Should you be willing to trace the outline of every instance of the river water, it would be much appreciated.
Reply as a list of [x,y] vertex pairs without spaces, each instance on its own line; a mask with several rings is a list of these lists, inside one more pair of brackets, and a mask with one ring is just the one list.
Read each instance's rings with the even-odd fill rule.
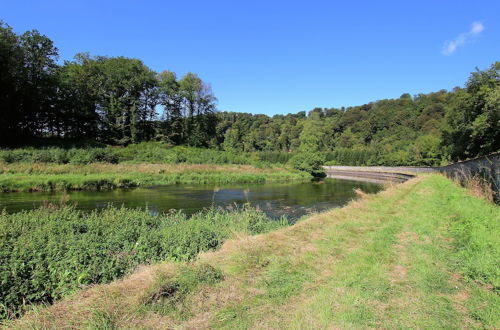
[[254,207],[258,207],[271,217],[276,218],[285,215],[291,219],[295,219],[305,214],[345,205],[350,200],[356,197],[354,189],[360,189],[366,193],[375,193],[382,189],[381,185],[374,183],[335,179],[327,179],[317,182],[285,183],[211,185],[176,185],[106,191],[80,191],[49,193],[44,192],[26,193],[6,193],[0,194],[0,210],[4,209],[8,212],[15,212],[35,208],[48,203],[58,204],[62,202],[74,203],[78,209],[89,210],[100,209],[109,205],[131,207],[146,207],[153,213],[167,212],[173,209],[182,209],[185,213],[190,214],[212,206],[227,208],[249,204]]

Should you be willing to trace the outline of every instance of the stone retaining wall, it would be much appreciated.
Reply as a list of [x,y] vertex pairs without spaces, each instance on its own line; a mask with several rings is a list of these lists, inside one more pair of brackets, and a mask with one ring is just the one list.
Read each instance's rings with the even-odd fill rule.
[[477,174],[480,174],[485,177],[489,178],[498,197],[500,190],[500,151],[489,155],[440,167],[416,167],[400,166],[396,167],[378,166],[324,166],[326,173],[334,177],[341,177],[343,173],[351,175],[358,173],[358,177],[368,176],[367,173],[380,173],[383,177],[382,173],[411,174],[439,172],[443,173],[449,177],[455,179],[463,180],[471,177]]
[[436,172],[437,170],[431,167],[408,167],[400,166],[396,167],[380,166],[324,166],[326,172],[339,171],[345,171],[368,172],[395,173],[410,174],[423,173],[427,173]]
[[500,190],[500,152],[470,160],[459,162],[445,166],[435,168],[436,170],[445,174],[449,177],[460,180],[472,177],[477,174],[490,178],[493,185],[493,188],[497,194]]

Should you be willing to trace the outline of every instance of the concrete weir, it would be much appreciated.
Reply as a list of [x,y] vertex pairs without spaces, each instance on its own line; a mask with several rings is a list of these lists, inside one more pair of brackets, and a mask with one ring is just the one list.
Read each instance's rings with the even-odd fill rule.
[[500,151],[489,155],[455,163],[446,166],[432,167],[417,167],[399,166],[395,167],[379,166],[323,166],[328,177],[333,178],[368,181],[380,183],[393,182],[403,182],[420,173],[427,173],[440,172],[451,178],[461,181],[472,177],[475,175],[480,175],[491,183],[492,188],[498,195],[500,184]]
[[398,183],[403,182],[413,177],[418,173],[426,173],[435,172],[436,170],[432,168],[412,167],[390,167],[368,166],[324,166],[327,177],[332,178],[366,181],[377,183],[383,183],[394,182]]

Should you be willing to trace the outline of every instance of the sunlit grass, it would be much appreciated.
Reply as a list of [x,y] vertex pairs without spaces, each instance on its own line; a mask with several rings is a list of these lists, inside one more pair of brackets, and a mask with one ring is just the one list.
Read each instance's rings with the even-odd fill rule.
[[182,164],[178,165],[160,164],[114,164],[100,163],[84,165],[75,165],[71,164],[59,165],[37,163],[33,164],[18,163],[14,164],[5,164],[0,164],[0,192],[25,191],[52,191],[75,190],[96,190],[155,185],[184,184],[227,183],[257,183],[277,181],[292,181],[307,180],[311,178],[309,174],[281,167],[259,168],[247,165],[192,165]]

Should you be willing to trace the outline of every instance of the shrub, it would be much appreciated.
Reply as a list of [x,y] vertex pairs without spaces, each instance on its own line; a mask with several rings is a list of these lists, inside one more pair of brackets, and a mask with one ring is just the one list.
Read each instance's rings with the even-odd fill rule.
[[5,163],[29,162],[86,164],[97,162],[117,163],[124,162],[147,163],[160,163],[177,164],[181,163],[192,164],[245,164],[257,166],[268,166],[275,163],[286,164],[293,154],[285,152],[239,152],[181,146],[172,147],[168,144],[157,142],[144,142],[137,144],[132,144],[125,147],[98,147],[65,149],[61,148],[45,148],[41,149],[29,148],[0,151],[0,157]]
[[303,152],[305,153],[300,153],[294,156],[290,159],[289,163],[293,168],[298,170],[307,172],[316,177],[324,177],[325,175],[323,167],[322,167],[325,162],[325,158],[323,154],[317,153],[311,153]]

